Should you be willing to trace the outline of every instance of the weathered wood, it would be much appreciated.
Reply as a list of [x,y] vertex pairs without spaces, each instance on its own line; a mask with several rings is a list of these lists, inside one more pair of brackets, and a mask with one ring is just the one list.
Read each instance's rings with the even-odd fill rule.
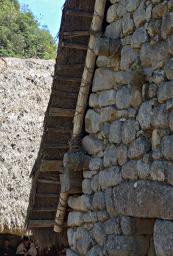
[[76,93],[74,92],[70,92],[68,93],[63,91],[55,90],[52,92],[52,96],[53,95],[57,96],[61,98],[61,101],[64,97],[66,99],[73,98],[71,99],[76,98],[77,98],[78,94],[76,91]]
[[63,174],[60,175],[61,191],[62,193],[68,192],[68,194],[78,194],[82,193],[82,181],[83,179],[82,172],[75,172],[71,170],[65,168]]
[[90,35],[89,31],[72,31],[68,32],[63,32],[63,36],[66,38],[70,37],[71,38],[76,37],[89,36]]
[[68,194],[69,193],[60,193],[59,202],[57,211],[55,220],[54,231],[57,232],[61,232],[63,230],[64,220],[65,215],[67,206]]
[[75,112],[75,109],[69,109],[59,108],[51,107],[49,110],[49,114],[50,116],[59,117],[73,117]]
[[82,78],[78,97],[76,109],[74,119],[73,133],[73,137],[78,137],[80,134],[82,130],[83,125],[83,121],[88,99],[91,83],[93,78],[93,74],[95,69],[96,56],[94,53],[94,49],[96,41],[96,35],[100,33],[102,28],[102,24],[104,16],[106,3],[106,0],[96,0],[94,14],[91,27],[92,34],[91,32],[89,43],[86,59],[85,66]]
[[65,12],[66,15],[72,16],[83,17],[88,18],[92,18],[93,17],[93,13],[84,11],[82,11],[75,9],[77,10],[73,9],[66,9]]
[[47,193],[38,193],[37,192],[36,197],[45,198],[58,198],[58,195],[53,193],[45,194]]
[[87,45],[74,43],[66,42],[62,42],[62,47],[67,48],[75,49],[79,50],[83,50],[87,51],[88,47]]
[[60,150],[63,149],[61,150],[68,149],[68,144],[55,144],[49,143],[51,144],[46,143],[44,145],[43,143],[43,148],[46,149],[55,149]]
[[[94,48],[96,40],[96,34],[99,34],[101,32],[104,15],[105,12],[106,0],[95,0],[95,5],[94,14],[91,27],[92,34],[91,32],[89,43],[86,59],[85,66],[81,82],[80,89],[78,97],[77,105],[74,118],[73,134],[73,138],[78,137],[81,133],[83,125],[84,114],[85,114],[87,104],[87,100],[89,95],[90,87],[93,77],[94,70],[95,68],[96,56],[94,53]],[[64,202],[65,207],[62,207],[62,208],[61,212],[57,210],[56,223],[54,227],[54,231],[58,232],[62,231],[65,214],[68,197],[68,192],[65,193]],[[69,173],[63,174],[65,175],[61,175],[60,179],[61,183],[61,191],[69,191],[71,190],[69,189],[73,187],[73,184],[70,184],[74,181],[71,178]],[[78,186],[82,184],[82,178],[81,176],[81,180],[78,180],[77,185]],[[72,172],[75,174],[82,174],[82,172]],[[62,192],[59,196],[63,195]]]
[[49,207],[45,208],[34,208],[33,211],[35,213],[43,213],[52,212],[56,212],[57,210],[57,208],[52,207]]
[[49,228],[54,227],[54,220],[30,220],[29,223],[29,228]]
[[38,179],[38,182],[44,184],[51,184],[60,185],[60,181],[55,180],[51,179],[53,180],[43,179]]
[[54,133],[65,134],[70,134],[71,133],[71,129],[69,127],[69,130],[67,126],[67,128],[62,128],[64,127],[60,128],[62,127],[58,128],[60,127],[56,128],[47,128],[47,130],[45,131],[52,133],[50,132]]
[[43,160],[40,167],[40,172],[60,172],[61,169],[63,165],[63,161],[61,160]]
[[58,76],[57,74],[56,79],[59,80],[67,82],[80,83],[81,82],[81,78],[79,77],[80,78],[76,77],[70,77]]
[[57,72],[59,70],[64,70],[62,71],[66,70],[83,69],[84,67],[84,63],[79,63],[81,64],[66,64],[62,65],[61,63],[61,65],[57,65],[56,68]]

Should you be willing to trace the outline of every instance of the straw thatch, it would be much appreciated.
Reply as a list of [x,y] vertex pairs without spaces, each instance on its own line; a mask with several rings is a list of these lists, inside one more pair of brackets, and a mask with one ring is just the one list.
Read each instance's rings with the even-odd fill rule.
[[[80,84],[83,72],[89,38],[89,33],[94,7],[95,0],[90,0],[86,1],[80,0],[67,0],[64,5],[61,26],[59,34],[59,44],[52,91],[45,118],[44,125],[44,132],[40,146],[39,153],[32,172],[32,189],[30,195],[30,204],[28,208],[27,227],[36,235],[38,240],[41,241],[43,246],[54,243],[58,239],[56,234],[53,229],[56,212],[59,199],[59,195],[61,190],[59,177],[62,170],[62,162],[64,154],[68,151],[69,146],[68,143],[71,138],[73,127],[73,121]],[[92,13],[87,17],[82,17],[76,13],[81,12],[79,11]],[[76,31],[79,31],[80,36],[75,35]],[[74,14],[72,11],[78,11]]]
[[23,235],[25,219],[29,200],[29,194],[31,186],[29,176],[37,154],[39,147],[40,140],[43,130],[42,128],[45,111],[47,106],[50,93],[54,63],[54,61],[34,60],[35,59],[26,60],[11,58],[0,58],[0,185],[1,189],[0,198],[0,232]]

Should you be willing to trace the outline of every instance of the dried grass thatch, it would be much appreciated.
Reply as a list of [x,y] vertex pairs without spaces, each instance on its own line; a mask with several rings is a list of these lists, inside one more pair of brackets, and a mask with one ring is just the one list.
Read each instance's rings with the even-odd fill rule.
[[29,176],[37,154],[41,137],[43,132],[42,128],[45,111],[48,103],[52,80],[54,61],[49,61],[29,59],[28,60],[11,58],[0,58],[0,110],[1,108],[0,115],[1,124],[0,133],[0,185],[1,189],[0,198],[0,232],[21,235],[25,232],[25,221],[29,199],[29,194],[31,186],[31,182]]

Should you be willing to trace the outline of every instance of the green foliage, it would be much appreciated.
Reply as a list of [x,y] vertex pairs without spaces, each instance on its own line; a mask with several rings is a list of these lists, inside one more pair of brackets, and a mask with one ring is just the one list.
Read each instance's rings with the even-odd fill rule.
[[20,6],[17,0],[0,0],[0,57],[10,57],[31,58],[54,59],[56,55],[56,48],[55,41],[48,31],[44,28],[40,28],[38,23],[31,12],[27,8],[24,12],[20,10]]

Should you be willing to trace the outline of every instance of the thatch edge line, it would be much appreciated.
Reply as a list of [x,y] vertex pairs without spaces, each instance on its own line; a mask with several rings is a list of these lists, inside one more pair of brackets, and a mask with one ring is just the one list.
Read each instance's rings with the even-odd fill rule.
[[[106,4],[106,0],[96,0],[95,4],[93,17],[91,25],[90,36],[87,53],[86,57],[84,70],[83,73],[79,92],[77,102],[74,119],[73,121],[74,125],[73,126],[73,130],[72,139],[76,138],[77,137],[81,135],[82,129],[85,111],[86,111],[87,102],[92,81],[95,68],[96,58],[94,51],[95,44],[97,36],[101,33],[102,25],[104,17],[105,10]],[[61,199],[59,202],[55,221],[54,230],[54,231],[59,233],[62,232],[64,225],[64,219],[66,211],[67,204],[68,198],[68,192],[64,193],[60,193],[60,198],[63,199],[63,204]]]

